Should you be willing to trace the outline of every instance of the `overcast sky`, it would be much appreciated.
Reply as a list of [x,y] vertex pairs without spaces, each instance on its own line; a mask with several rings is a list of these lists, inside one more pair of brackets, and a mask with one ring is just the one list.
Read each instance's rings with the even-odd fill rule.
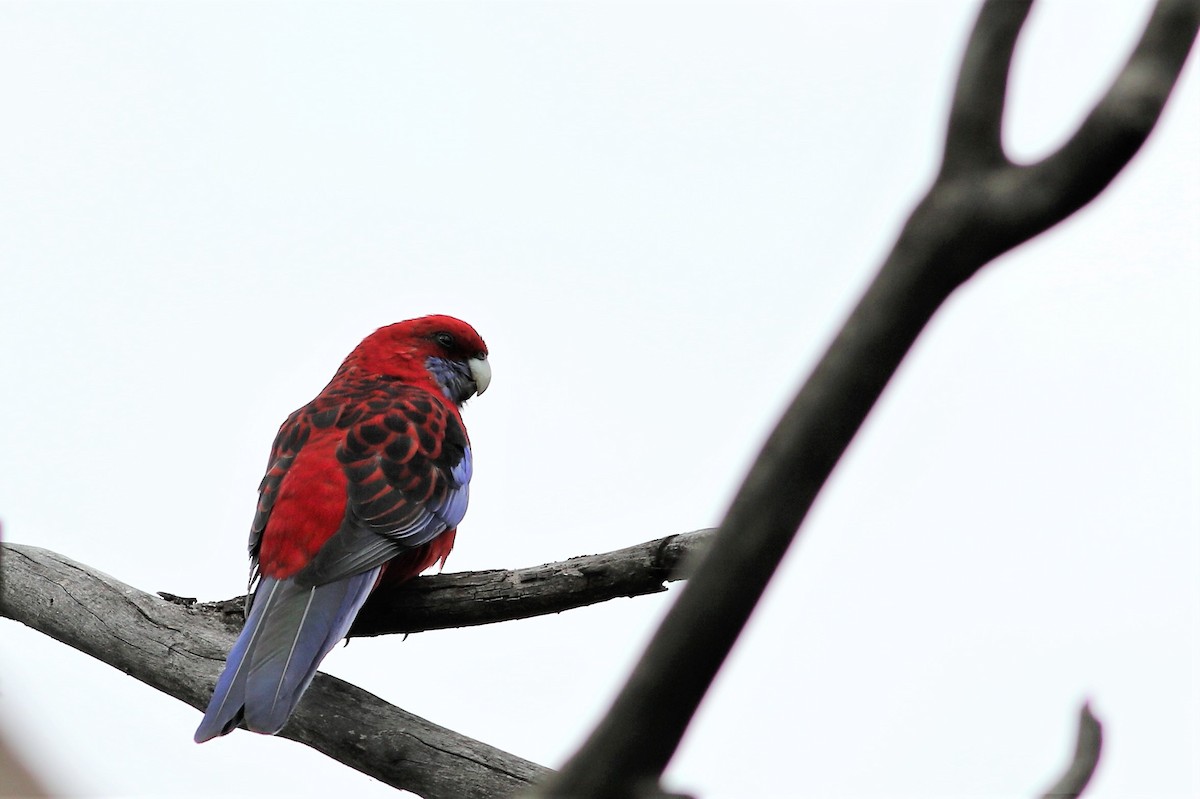
[[[437,311],[471,321],[491,346],[494,384],[464,412],[477,457],[471,504],[449,570],[528,566],[716,524],[754,451],[866,282],[934,173],[957,60],[974,14],[967,2],[768,3],[5,3],[0,6],[0,409],[0,514],[7,540],[51,548],[143,589],[219,600],[241,591],[255,490],[277,425],[323,386],[346,353],[376,326]],[[1092,798],[1200,796],[1200,362],[1200,85],[1194,58],[1150,142],[1101,198],[1065,224],[992,264],[941,310],[843,460],[670,768],[669,785],[707,798],[1032,796],[1067,762],[1079,703],[1090,697],[1108,735]],[[50,785],[66,795],[396,795],[300,744],[239,732],[199,747],[190,740],[199,712],[12,621],[0,621],[0,723]],[[551,767],[563,762],[605,707],[672,596],[668,593],[517,623],[355,642],[328,657],[323,668],[433,721]],[[1011,152],[1027,160],[1052,150],[1106,86],[1133,43],[1150,4],[1077,1],[1039,5],[1019,45],[1005,130]]]

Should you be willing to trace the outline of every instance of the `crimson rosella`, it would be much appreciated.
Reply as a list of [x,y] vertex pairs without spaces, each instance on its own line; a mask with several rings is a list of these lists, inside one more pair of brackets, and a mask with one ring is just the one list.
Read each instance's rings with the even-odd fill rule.
[[389,583],[408,579],[447,557],[467,506],[473,456],[458,408],[475,393],[482,394],[491,380],[486,345],[472,326],[449,316],[429,316],[385,326],[364,339],[346,358],[331,381],[313,401],[288,416],[275,439],[251,529],[249,549],[256,586],[244,628],[231,650],[195,739],[198,743],[230,732],[241,723],[254,732],[274,734],[282,728],[312,680],[322,659],[346,634],[368,595],[385,575]]

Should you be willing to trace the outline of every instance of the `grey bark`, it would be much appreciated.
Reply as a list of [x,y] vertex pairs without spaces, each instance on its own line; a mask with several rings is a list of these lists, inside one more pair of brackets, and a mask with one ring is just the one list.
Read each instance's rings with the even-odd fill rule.
[[[209,604],[164,593],[155,597],[56,553],[30,546],[0,544],[0,616],[14,619],[94,657],[200,710],[205,707],[226,655],[243,622],[244,596]],[[685,578],[690,564],[712,536],[708,529],[660,538],[615,551],[514,570],[493,570],[422,577],[372,597],[356,621],[351,636],[370,636],[483,624],[559,612],[612,599],[662,592],[666,582]],[[301,742],[388,784],[429,798],[509,796],[545,772],[544,768],[414,716],[369,693],[330,676],[320,673],[281,736]]]
[[[236,633],[218,618],[144,592],[47,550],[27,546],[1,545],[0,615],[19,621],[201,710],[206,704]],[[509,796],[546,772],[542,767],[412,715],[363,690],[328,675],[319,674],[281,736],[303,743],[387,784],[433,799]]]
[[[667,582],[684,579],[696,558],[711,539],[712,530],[705,529],[660,538],[618,550],[519,569],[452,573],[421,577],[398,586],[376,589],[360,612],[350,632],[350,637],[403,634],[500,622],[565,611],[621,597],[632,597],[665,591]],[[194,607],[198,612],[216,617],[236,630],[242,624],[245,596],[210,603],[196,603],[194,599],[161,594],[166,599]]]

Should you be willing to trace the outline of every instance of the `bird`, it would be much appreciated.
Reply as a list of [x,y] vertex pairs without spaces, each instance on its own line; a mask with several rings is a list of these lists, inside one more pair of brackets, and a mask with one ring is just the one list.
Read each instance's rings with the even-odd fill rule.
[[345,636],[370,593],[385,577],[390,586],[446,561],[467,508],[474,459],[459,409],[470,398],[485,391],[492,380],[487,346],[473,327],[451,316],[431,315],[383,326],[362,340],[344,360],[329,383],[312,401],[292,413],[278,430],[259,492],[249,539],[252,595],[243,629],[230,651],[194,740],[199,743],[226,734],[241,725],[254,732],[274,735],[284,727],[325,657]]

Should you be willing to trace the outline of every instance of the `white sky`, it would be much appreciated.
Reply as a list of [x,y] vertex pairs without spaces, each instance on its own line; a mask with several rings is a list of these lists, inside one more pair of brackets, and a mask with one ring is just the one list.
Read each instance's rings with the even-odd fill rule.
[[[935,169],[946,105],[973,8],[951,1],[896,3],[6,3],[0,6],[0,409],[0,512],[7,540],[53,548],[143,589],[218,599],[240,591],[254,492],[277,424],[320,389],[355,342],[381,324],[436,311],[470,320],[491,346],[495,383],[465,414],[478,459],[472,502],[450,569],[526,566],[715,524],[758,444],[874,269]],[[1200,85],[1194,60],[1150,143],[1102,198],[1066,224],[1002,259],[954,297],[921,340],[839,469],[671,766],[668,783],[707,798],[1030,796],[1058,773],[1072,746],[1077,705],[1090,696],[1108,735],[1092,798],[1200,796],[1200,428],[1200,321]],[[295,743],[241,733],[198,747],[190,739],[200,713],[22,626],[0,621],[0,721],[52,786],[68,795],[396,795],[389,789]],[[416,713],[548,766],[562,763],[606,705],[670,597],[620,601],[540,620],[355,643],[330,655],[324,668]],[[1123,62],[1149,4],[1048,2],[1036,10],[1018,52],[1006,135],[1014,153],[1033,158],[1059,143]]]

